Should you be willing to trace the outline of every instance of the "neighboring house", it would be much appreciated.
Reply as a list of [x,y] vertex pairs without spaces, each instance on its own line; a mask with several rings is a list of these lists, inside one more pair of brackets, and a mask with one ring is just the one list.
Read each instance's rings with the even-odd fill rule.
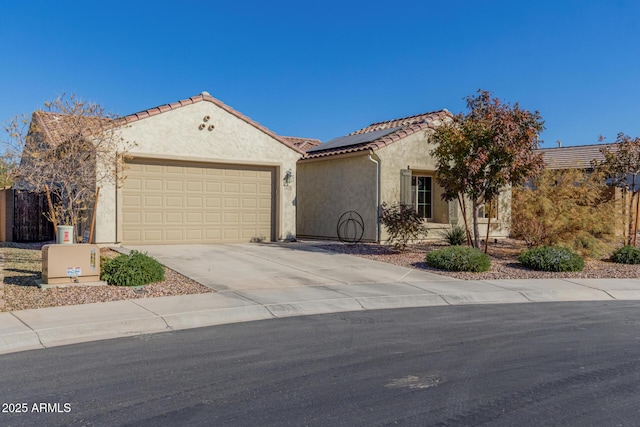
[[[428,239],[441,239],[440,231],[449,229],[452,224],[463,224],[463,218],[457,201],[445,202],[440,198],[444,190],[436,184],[436,161],[430,154],[433,148],[429,143],[429,136],[438,125],[452,118],[452,114],[446,110],[432,112],[373,124],[343,137],[337,138],[307,150],[305,157],[298,162],[297,235],[302,238],[338,239],[342,237],[362,237],[362,241],[386,241],[389,237],[380,222],[379,208],[382,203],[392,204],[401,203],[411,204],[427,220],[430,231]],[[510,191],[506,191],[499,199],[497,218],[492,219],[491,238],[508,236],[510,208]],[[482,218],[480,232],[485,236],[487,219]]]
[[563,147],[545,148],[536,151],[542,154],[546,168],[555,170],[562,169],[575,169],[592,170],[591,161],[594,160],[601,161],[605,159],[600,150],[603,147],[611,147],[615,150],[615,144],[595,144],[589,145]]
[[[314,140],[281,137],[213,97],[205,91],[196,96],[129,115],[124,118],[125,125],[119,130],[122,137],[137,144],[130,153],[131,158],[127,160],[126,178],[121,189],[114,185],[101,189],[96,211],[95,242],[101,244],[121,243],[131,245],[142,244],[216,243],[283,240],[295,238],[296,229],[296,162],[303,156],[305,148],[314,144]],[[56,117],[45,113],[33,115],[45,134],[55,131],[60,122]]]
[[[593,160],[600,162],[604,160],[604,156],[600,150],[603,147],[609,147],[612,152],[616,152],[618,147],[614,144],[593,144],[590,145],[559,147],[539,149],[537,152],[543,155],[545,168],[554,170],[580,169],[588,172],[592,172],[593,168],[591,164]],[[620,189],[611,187],[607,192],[607,197],[619,199],[623,196]]]

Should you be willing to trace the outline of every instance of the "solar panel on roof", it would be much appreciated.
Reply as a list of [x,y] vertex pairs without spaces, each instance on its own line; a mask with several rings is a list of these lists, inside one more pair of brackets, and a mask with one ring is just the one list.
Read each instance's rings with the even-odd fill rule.
[[390,134],[402,128],[401,126],[392,128],[369,132],[364,134],[350,135],[336,138],[315,147],[307,151],[309,153],[322,151],[339,148],[343,148],[371,142]]

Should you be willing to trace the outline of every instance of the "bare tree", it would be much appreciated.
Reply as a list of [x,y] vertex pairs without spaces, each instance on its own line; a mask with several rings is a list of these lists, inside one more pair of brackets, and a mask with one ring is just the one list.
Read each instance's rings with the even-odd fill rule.
[[16,116],[6,128],[9,138],[8,154],[18,166],[11,171],[16,186],[36,192],[47,193],[51,201],[51,208],[47,215],[54,225],[63,224],[76,227],[85,220],[90,209],[94,208],[97,189],[106,184],[122,185],[124,160],[136,143],[122,139],[119,130],[126,125],[123,120],[106,112],[99,104],[82,100],[73,95],[69,96],[61,95],[53,101],[45,103],[45,108],[34,112],[29,120],[27,116]]

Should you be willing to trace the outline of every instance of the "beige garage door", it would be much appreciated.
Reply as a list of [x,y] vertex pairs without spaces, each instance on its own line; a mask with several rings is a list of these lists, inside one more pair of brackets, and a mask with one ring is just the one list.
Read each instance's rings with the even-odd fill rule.
[[130,244],[213,243],[230,243],[272,239],[273,227],[273,185],[274,169],[270,168],[142,161],[131,161],[123,189],[123,243]]

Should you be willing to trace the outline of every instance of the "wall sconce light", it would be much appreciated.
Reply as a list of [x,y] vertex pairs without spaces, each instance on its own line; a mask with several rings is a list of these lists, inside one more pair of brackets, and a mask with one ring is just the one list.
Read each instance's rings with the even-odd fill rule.
[[204,116],[203,121],[206,122],[210,120],[210,116],[208,115],[206,116]]
[[209,125],[208,130],[211,131],[216,127],[212,124],[213,125]]
[[199,129],[202,130],[205,128],[205,124],[203,123],[199,125]]
[[285,174],[285,175],[283,179],[284,186],[286,187],[290,186],[293,181],[293,173],[291,169],[289,169]]

